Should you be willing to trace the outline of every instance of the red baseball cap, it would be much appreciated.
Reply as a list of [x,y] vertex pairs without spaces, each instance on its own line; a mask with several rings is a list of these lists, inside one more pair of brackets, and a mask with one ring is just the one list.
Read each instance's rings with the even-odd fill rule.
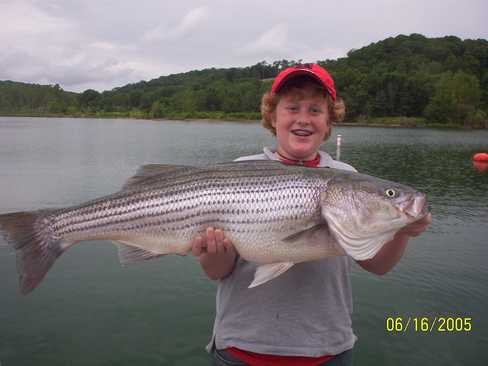
[[278,92],[284,85],[287,81],[296,76],[303,75],[307,75],[314,78],[321,84],[331,97],[334,102],[336,101],[336,93],[333,79],[330,75],[325,69],[320,66],[316,64],[300,64],[295,66],[287,68],[279,73],[276,77],[272,85],[271,90],[273,94]]

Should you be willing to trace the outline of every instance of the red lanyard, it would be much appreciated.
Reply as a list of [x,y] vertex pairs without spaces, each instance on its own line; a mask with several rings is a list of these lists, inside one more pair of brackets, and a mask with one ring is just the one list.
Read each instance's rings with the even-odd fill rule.
[[316,167],[319,165],[320,161],[320,155],[318,152],[315,158],[310,160],[300,160],[290,159],[284,156],[277,151],[276,152],[280,161],[281,162],[288,165],[300,165],[308,167]]

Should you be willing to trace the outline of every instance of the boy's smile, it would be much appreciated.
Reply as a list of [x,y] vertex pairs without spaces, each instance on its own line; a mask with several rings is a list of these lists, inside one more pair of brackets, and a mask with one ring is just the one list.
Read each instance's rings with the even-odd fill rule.
[[296,135],[296,136],[300,136],[305,137],[309,136],[313,134],[313,131],[310,131],[306,129],[295,129],[290,132]]

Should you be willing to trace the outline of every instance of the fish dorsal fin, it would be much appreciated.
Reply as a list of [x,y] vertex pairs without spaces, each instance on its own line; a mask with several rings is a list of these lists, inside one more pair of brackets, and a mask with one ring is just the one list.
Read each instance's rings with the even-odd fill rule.
[[140,167],[137,171],[135,175],[128,179],[122,188],[122,190],[130,190],[136,188],[151,186],[155,184],[159,184],[162,180],[199,170],[198,168],[186,166],[163,164],[148,164]]
[[248,286],[251,288],[261,285],[277,277],[285,272],[295,264],[291,262],[281,262],[279,263],[274,263],[261,265],[257,267],[252,283]]

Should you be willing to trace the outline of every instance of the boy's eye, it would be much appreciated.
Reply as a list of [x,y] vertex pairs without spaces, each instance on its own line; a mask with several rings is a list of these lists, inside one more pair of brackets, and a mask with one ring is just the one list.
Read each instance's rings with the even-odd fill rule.
[[294,105],[291,105],[286,108],[290,111],[297,111],[298,109],[298,107]]
[[322,112],[322,109],[317,107],[311,107],[310,110],[311,113],[318,114]]

